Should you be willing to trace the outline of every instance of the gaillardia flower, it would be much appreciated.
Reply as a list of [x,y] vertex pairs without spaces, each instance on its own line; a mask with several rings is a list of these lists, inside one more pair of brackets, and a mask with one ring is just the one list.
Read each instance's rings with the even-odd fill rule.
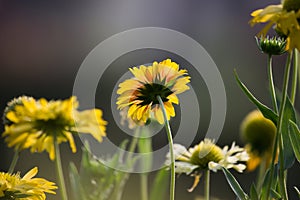
[[120,95],[117,102],[118,106],[118,109],[123,109],[129,106],[127,115],[135,121],[141,121],[146,123],[152,112],[159,123],[163,123],[164,122],[162,110],[159,105],[159,101],[157,100],[157,96],[160,96],[166,109],[168,120],[176,114],[172,103],[178,104],[179,102],[177,95],[189,89],[187,85],[190,81],[190,77],[184,75],[187,75],[187,70],[179,69],[179,65],[169,59],[159,62],[155,62],[150,66],[146,66],[134,67],[130,69],[131,73],[135,76],[133,78],[126,80],[120,84],[117,93]]
[[21,178],[19,173],[13,174],[6,173],[2,172],[0,172],[0,199],[11,200],[42,200],[46,199],[46,197],[45,193],[48,193],[55,194],[54,190],[58,188],[55,185],[55,183],[47,181],[46,179],[40,178],[32,178],[37,174],[38,170],[36,166],[35,168],[32,169]]
[[48,101],[44,99],[35,100],[34,98],[23,96],[9,103],[5,111],[4,116],[5,130],[2,136],[5,137],[5,141],[9,147],[14,147],[16,151],[20,151],[24,149],[30,148],[31,152],[41,152],[45,150],[48,152],[51,160],[55,160],[54,142],[60,143],[69,141],[72,152],[76,152],[76,146],[74,142],[73,134],[84,133],[90,133],[96,140],[101,141],[102,137],[106,135],[105,131],[107,122],[102,119],[102,111],[98,109],[79,111],[77,110],[78,102],[74,96],[66,100]]
[[276,132],[276,127],[271,120],[264,117],[260,111],[254,110],[247,115],[241,124],[241,136],[243,140],[244,140],[246,144],[246,148],[250,156],[250,158],[247,163],[247,169],[250,171],[254,170],[261,162],[263,159],[267,165],[271,162],[272,150]]
[[261,34],[265,36],[270,28],[275,24],[276,31],[287,38],[286,50],[290,51],[296,48],[300,51],[300,9],[300,0],[283,0],[282,4],[276,5],[272,5],[265,7],[267,8],[257,10],[251,13],[253,18],[250,20],[250,24],[253,25],[260,23],[264,23],[268,22],[266,26],[261,30]]
[[[213,143],[213,141],[209,139],[205,139],[197,145],[187,150],[185,147],[179,144],[174,144],[175,163],[176,169],[176,173],[185,173],[188,175],[201,170],[207,169],[211,170],[215,172],[223,167],[228,169],[232,168],[239,172],[243,172],[246,167],[243,163],[249,159],[249,157],[245,149],[241,148],[233,143],[230,149],[226,145],[222,150],[220,147]],[[167,154],[167,159],[166,164],[168,165],[170,162],[170,154]]]
[[[213,141],[209,139],[205,139],[197,145],[187,150],[185,147],[179,144],[174,144],[175,168],[175,172],[179,174],[184,173],[188,175],[193,176],[195,180],[193,186],[187,191],[192,192],[199,182],[201,175],[201,170],[210,170],[215,172],[220,169],[225,168],[229,169],[232,168],[241,173],[247,166],[243,163],[250,159],[246,151],[233,143],[230,149],[226,145],[222,150],[220,147],[213,143]],[[169,166],[171,162],[170,153],[167,153],[166,165]]]

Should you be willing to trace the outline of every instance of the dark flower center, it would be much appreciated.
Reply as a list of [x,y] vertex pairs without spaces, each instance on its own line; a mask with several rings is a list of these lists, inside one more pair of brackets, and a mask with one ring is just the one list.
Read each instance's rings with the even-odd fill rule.
[[73,125],[69,123],[71,122],[68,122],[61,117],[56,118],[58,119],[41,120],[37,120],[36,123],[36,129],[41,130],[47,134],[50,135],[57,136],[64,133],[61,132],[65,130],[66,130],[66,126],[71,126]]
[[157,101],[157,96],[160,96],[163,102],[164,102],[168,101],[167,97],[173,93],[169,88],[161,84],[153,83],[149,84],[146,84],[142,87],[138,89],[139,94],[137,96],[136,100],[141,100],[142,102],[138,105],[145,106],[143,105],[148,105],[152,102],[153,106],[155,104],[159,104],[158,99]]

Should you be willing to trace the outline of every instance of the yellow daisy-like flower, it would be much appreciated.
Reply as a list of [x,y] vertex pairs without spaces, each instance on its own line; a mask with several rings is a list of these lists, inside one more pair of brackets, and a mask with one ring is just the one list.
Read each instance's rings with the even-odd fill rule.
[[[221,149],[220,147],[213,143],[213,141],[209,139],[205,139],[197,145],[187,150],[185,147],[179,144],[174,144],[174,151],[175,159],[176,173],[183,173],[190,174],[196,170],[200,170],[207,169],[211,170],[215,172],[223,167],[228,169],[232,168],[239,172],[243,172],[243,170],[247,167],[242,163],[250,158],[244,148],[241,148],[233,143],[231,147],[226,146]],[[170,162],[170,154],[167,154],[167,159],[166,164],[168,165]]]
[[41,152],[45,150],[48,152],[51,160],[55,160],[54,140],[59,144],[63,142],[69,142],[72,152],[76,152],[76,146],[74,142],[73,134],[82,133],[90,133],[94,138],[100,142],[102,141],[102,137],[106,135],[105,131],[107,122],[102,119],[102,111],[98,109],[79,111],[77,110],[78,104],[76,97],[72,97],[66,100],[48,101],[45,99],[36,100],[30,97],[21,97],[8,104],[4,114],[5,130],[2,136],[5,137],[5,141],[9,147],[14,147],[17,152],[24,149],[30,148],[31,152]]
[[2,172],[0,172],[0,199],[11,200],[42,200],[46,199],[46,197],[45,193],[48,193],[55,194],[54,190],[58,188],[55,185],[55,183],[47,181],[46,179],[40,178],[33,178],[37,173],[38,172],[38,168],[36,167],[32,169],[21,178],[19,173],[15,174],[11,174]]
[[241,134],[242,138],[246,143],[246,148],[250,156],[250,158],[247,164],[247,169],[250,171],[254,170],[262,161],[266,161],[266,168],[271,160],[272,154],[272,150],[276,132],[276,127],[271,120],[265,118],[259,110],[254,110],[247,115],[243,121],[241,125]]
[[[249,158],[249,156],[244,148],[241,148],[233,143],[231,147],[226,146],[222,149],[218,146],[210,139],[204,139],[203,141],[191,148],[187,149],[183,146],[179,144],[174,144],[175,166],[175,172],[179,174],[184,173],[191,176],[195,178],[193,186],[187,191],[191,192],[198,184],[201,176],[200,171],[203,170],[210,170],[216,172],[224,167],[225,168],[230,169],[232,168],[241,173],[246,169],[246,165],[244,164]],[[170,157],[170,153],[167,153],[166,165],[169,166],[171,162]]]
[[286,50],[290,51],[296,48],[300,51],[300,0],[286,0],[281,3],[283,4],[276,5],[272,5],[265,7],[267,8],[257,10],[251,13],[253,18],[249,21],[252,26],[259,23],[264,23],[268,22],[266,26],[261,30],[261,34],[265,36],[270,28],[274,25],[276,25],[276,30],[282,34],[287,37]]
[[130,69],[131,73],[135,76],[133,78],[126,80],[120,84],[117,93],[120,95],[117,102],[118,108],[122,110],[128,108],[127,116],[138,122],[139,121],[146,123],[152,113],[153,113],[158,122],[162,124],[164,122],[162,110],[156,96],[160,96],[166,109],[168,120],[176,115],[173,104],[180,104],[177,95],[189,89],[187,85],[190,81],[190,77],[184,75],[187,75],[187,70],[179,69],[179,65],[169,59],[160,62],[155,62],[150,66],[146,66],[134,67]]

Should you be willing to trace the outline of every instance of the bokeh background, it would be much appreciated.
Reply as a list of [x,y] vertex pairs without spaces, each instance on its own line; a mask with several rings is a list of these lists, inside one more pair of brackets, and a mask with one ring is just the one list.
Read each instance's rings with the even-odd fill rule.
[[[223,131],[217,143],[222,146],[235,141],[240,145],[244,145],[239,136],[239,127],[243,118],[247,113],[255,108],[247,99],[238,87],[233,76],[233,70],[236,68],[241,78],[254,93],[267,104],[271,104],[267,88],[266,56],[260,53],[257,48],[254,37],[261,27],[259,25],[253,28],[249,27],[250,13],[255,9],[264,7],[268,4],[278,4],[280,1],[242,0],[216,0],[212,1],[190,0],[150,0],[106,0],[74,1],[0,0],[0,113],[2,113],[8,101],[21,95],[28,95],[37,98],[44,97],[48,99],[65,99],[72,95],[73,84],[78,70],[82,62],[92,49],[102,41],[117,33],[134,28],[150,26],[168,28],[184,33],[200,43],[210,55],[218,67],[225,85],[227,96],[227,115]],[[96,106],[104,110],[104,118],[110,122],[107,132],[110,138],[117,143],[122,139],[128,137],[116,126],[111,115],[110,97],[115,83],[129,67],[170,57],[185,68],[193,70],[183,58],[168,52],[146,49],[128,53],[113,62],[106,72],[105,77],[100,80],[96,98]],[[24,150],[15,169],[23,173],[35,166],[39,166],[39,176],[55,181],[54,168],[54,163],[50,162],[46,153],[34,154]],[[198,143],[205,135],[210,116],[210,100],[205,84],[199,75],[191,73],[194,88],[197,92],[201,113],[200,127],[194,140],[193,144]],[[222,173],[212,173],[211,194],[220,199],[236,199],[227,183]],[[192,185],[194,179],[182,175],[177,179],[176,194],[176,199],[193,199],[197,196],[203,194],[203,181],[192,194],[186,190]],[[68,174],[68,162],[75,162],[78,167],[81,157],[80,147],[82,142],[77,137],[76,141],[79,152],[72,154],[67,144],[62,145],[64,171]],[[139,184],[138,174],[132,174],[124,193],[124,199],[139,200],[139,192],[136,188]],[[6,147],[2,137],[0,147],[0,171],[7,171],[14,151]],[[291,186],[300,185],[299,163],[295,165],[289,172],[288,184],[292,200],[296,198],[295,193]],[[275,80],[279,89],[282,82],[284,55],[276,58],[274,69]],[[248,190],[255,179],[256,172],[241,174],[234,173],[244,189]],[[156,136],[153,143],[155,148],[167,144],[167,138]],[[59,199],[58,196],[49,195],[47,199]],[[295,104],[299,107],[299,93]],[[156,172],[152,172],[150,177],[151,181]],[[2,124],[0,130],[4,130]],[[68,176],[66,180],[68,185]]]

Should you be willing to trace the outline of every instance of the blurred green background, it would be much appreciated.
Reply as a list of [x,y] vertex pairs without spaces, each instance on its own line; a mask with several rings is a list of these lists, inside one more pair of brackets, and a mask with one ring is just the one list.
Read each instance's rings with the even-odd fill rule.
[[[239,137],[239,129],[240,123],[245,115],[255,108],[237,86],[232,72],[236,68],[241,78],[254,93],[267,104],[271,104],[268,94],[266,63],[267,57],[258,51],[254,37],[262,26],[250,27],[248,23],[252,11],[270,4],[278,4],[280,1],[242,0],[216,0],[212,1],[190,0],[150,0],[106,0],[74,1],[0,0],[0,7],[0,110],[2,114],[6,104],[12,98],[22,95],[28,95],[37,98],[44,97],[48,99],[65,99],[72,95],[73,84],[78,70],[82,62],[91,50],[102,41],[117,33],[133,28],[144,27],[162,27],[171,29],[184,33],[200,43],[210,55],[218,67],[225,85],[227,96],[227,116],[222,134],[218,141],[221,146],[228,144],[235,140],[240,145],[244,145]],[[147,49],[136,51],[122,56],[110,65],[104,78],[100,80],[96,98],[96,106],[104,110],[104,118],[109,121],[107,133],[109,138],[117,143],[128,136],[115,126],[110,109],[110,96],[115,83],[129,67],[170,57],[192,72],[192,67],[181,58],[168,52]],[[54,163],[50,162],[46,153],[40,154],[33,154],[23,151],[16,168],[24,173],[34,166],[39,166],[39,176],[55,181],[54,168]],[[209,105],[209,96],[204,81],[196,74],[191,73],[193,88],[198,91],[197,95],[200,100],[201,116],[200,127],[193,143],[197,143],[204,137],[209,121],[210,112]],[[227,183],[222,173],[213,173],[211,179],[211,194],[220,199],[236,199]],[[176,199],[193,199],[198,195],[203,194],[203,180],[193,193],[188,193],[187,189],[192,185],[194,179],[182,175],[177,179],[176,194]],[[62,145],[64,170],[68,172],[68,163],[72,161],[79,164],[81,157],[80,146],[81,142],[78,137],[76,141],[78,149],[77,154],[72,154],[67,144]],[[139,183],[138,175],[133,173],[125,189],[124,199],[139,200],[139,193],[137,187]],[[1,137],[0,148],[0,171],[7,171],[13,154],[12,149],[8,149]],[[288,185],[292,199],[296,198],[292,186],[300,185],[299,163],[295,165],[289,172]],[[275,59],[274,71],[275,81],[278,88],[282,83],[283,67],[285,56],[281,56]],[[256,172],[241,174],[234,173],[240,181],[242,186],[247,190],[255,179]],[[154,142],[154,149],[168,142],[165,137],[155,137]],[[50,194],[47,199],[60,199]],[[299,107],[299,92],[295,103]],[[151,181],[155,173],[151,173]],[[4,126],[0,126],[1,133]]]

